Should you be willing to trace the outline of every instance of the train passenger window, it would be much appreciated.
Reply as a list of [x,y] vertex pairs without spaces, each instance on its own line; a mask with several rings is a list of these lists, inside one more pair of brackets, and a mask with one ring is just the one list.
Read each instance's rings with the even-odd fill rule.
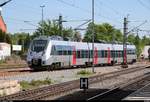
[[136,52],[137,51],[133,50],[133,54],[136,54]]
[[109,56],[108,55],[108,51],[105,50],[104,58],[105,57]]
[[84,50],[81,50],[81,58],[84,58]]
[[118,56],[117,51],[115,51],[115,56],[117,59]]
[[85,54],[85,58],[88,58],[89,57],[88,52],[86,49]]
[[80,51],[77,51],[77,58],[81,58],[80,55]]
[[63,55],[63,51],[58,51],[58,55]]
[[99,49],[98,54],[98,58],[102,57],[101,56],[101,51]]
[[68,51],[68,55],[72,55],[72,51]]
[[119,51],[117,51],[117,56],[119,59]]
[[82,51],[81,55],[82,53],[82,58],[87,58],[88,54],[87,56],[87,51],[86,50],[82,50]]
[[122,54],[122,58],[124,55],[123,50],[122,52],[121,50]]
[[93,58],[93,50],[90,50],[90,58]]
[[65,49],[63,52],[63,55],[67,55],[67,51]]
[[101,51],[102,57],[103,59],[105,55],[105,51],[103,50]]
[[112,50],[111,53],[111,57],[114,58],[115,56],[115,51]]

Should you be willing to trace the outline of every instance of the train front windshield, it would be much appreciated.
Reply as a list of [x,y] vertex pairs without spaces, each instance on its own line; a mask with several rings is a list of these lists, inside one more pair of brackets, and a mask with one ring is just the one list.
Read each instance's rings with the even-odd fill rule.
[[31,47],[31,50],[35,52],[39,52],[44,51],[45,47],[46,49],[47,44],[47,40],[34,40]]

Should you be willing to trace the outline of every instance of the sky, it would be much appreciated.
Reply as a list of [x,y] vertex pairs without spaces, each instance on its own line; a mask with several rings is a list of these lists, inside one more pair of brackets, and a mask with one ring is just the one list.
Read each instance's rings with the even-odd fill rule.
[[[7,26],[7,28],[8,32],[12,33],[23,32],[27,32],[31,33],[34,32],[38,25],[38,22],[41,21],[42,17],[42,10],[41,5],[46,5],[43,9],[44,13],[44,20],[48,19],[53,20],[58,18],[60,14],[63,16],[63,20],[65,20],[69,22],[64,22],[63,25],[65,27],[70,27],[74,28],[86,22],[83,20],[87,20],[91,19],[92,15],[92,0],[13,0],[10,2],[2,8],[2,12],[3,18]],[[115,28],[123,30],[123,18],[128,16],[129,23],[128,24],[129,31],[133,28],[141,24],[145,21],[147,21],[146,23],[139,27],[140,29],[145,30],[150,30],[150,0],[95,0],[95,23],[98,24],[104,23],[108,23],[115,27]],[[142,36],[142,34],[148,34],[145,32],[140,31],[142,32],[139,32],[140,36]],[[88,26],[86,25],[85,25],[80,28],[85,28]],[[25,21],[29,21],[29,23],[23,22]]]

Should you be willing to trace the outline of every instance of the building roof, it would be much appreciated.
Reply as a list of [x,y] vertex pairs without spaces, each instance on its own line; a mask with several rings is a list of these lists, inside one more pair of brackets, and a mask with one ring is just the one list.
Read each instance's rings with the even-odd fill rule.
[[0,29],[4,32],[8,31],[7,30],[6,25],[4,21],[2,16],[0,14]]

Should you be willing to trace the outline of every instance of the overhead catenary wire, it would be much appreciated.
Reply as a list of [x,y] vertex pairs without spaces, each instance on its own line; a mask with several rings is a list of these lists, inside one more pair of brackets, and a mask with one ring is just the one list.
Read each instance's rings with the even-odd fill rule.
[[[120,16],[123,17],[124,15],[112,7],[107,5],[110,3],[107,4],[99,0],[97,0],[98,3],[96,4],[100,3],[98,4],[104,4],[106,6],[103,6],[108,8],[115,13],[115,14]],[[107,1],[108,3],[108,0]]]
[[[57,1],[69,6],[71,6],[71,7],[79,9],[85,12],[86,13],[91,14],[91,11],[80,7],[74,4],[71,4],[63,0],[57,0]],[[102,17],[108,20],[115,21],[119,23],[122,23],[118,21],[117,20],[110,17],[106,17],[100,14],[96,13],[93,13],[98,17]]]
[[144,7],[149,10],[150,10],[150,7],[145,4],[140,0],[137,1]]

